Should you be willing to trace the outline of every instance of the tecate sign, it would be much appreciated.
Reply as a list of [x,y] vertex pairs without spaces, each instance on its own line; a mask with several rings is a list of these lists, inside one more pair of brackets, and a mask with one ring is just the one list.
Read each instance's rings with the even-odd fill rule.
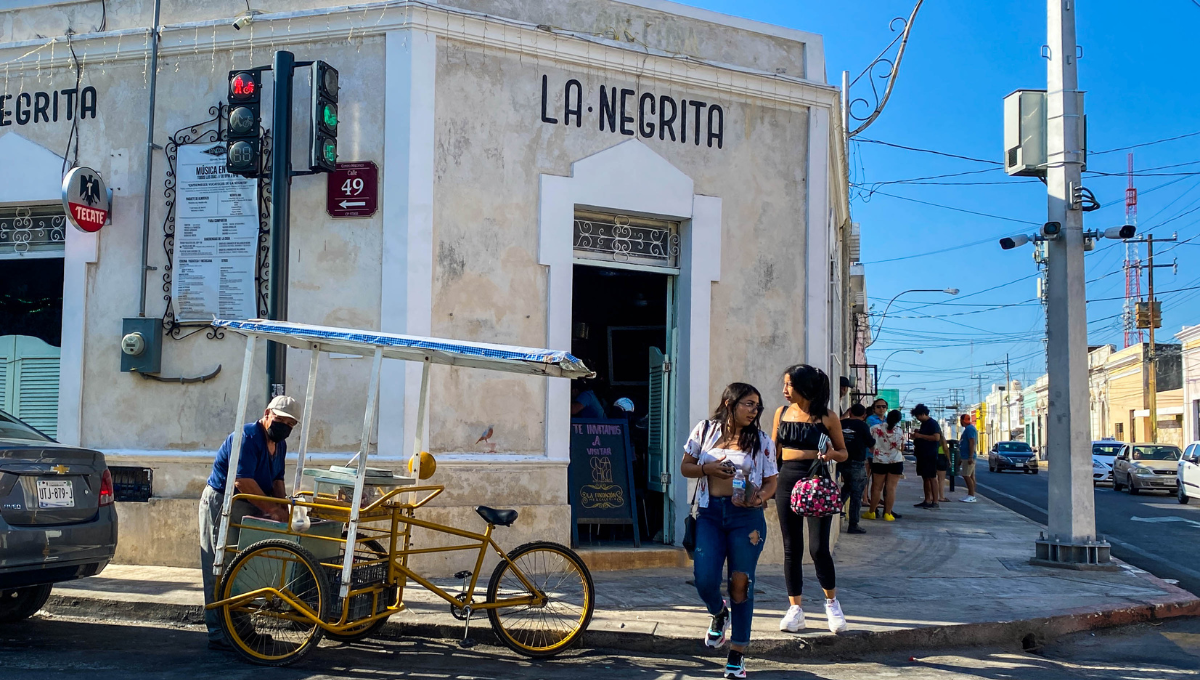
[[89,167],[74,167],[64,178],[62,188],[63,204],[69,220],[79,230],[90,233],[99,231],[108,221],[111,205],[107,187],[98,172]]

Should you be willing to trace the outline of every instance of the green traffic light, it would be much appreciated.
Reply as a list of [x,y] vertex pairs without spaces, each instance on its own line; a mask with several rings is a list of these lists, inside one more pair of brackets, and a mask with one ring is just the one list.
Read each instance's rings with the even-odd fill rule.
[[322,111],[323,121],[326,126],[331,129],[336,129],[338,123],[338,119],[336,107],[331,104],[325,104]]
[[337,155],[337,148],[335,140],[325,140],[322,150],[323,155],[325,160],[330,163],[335,163]]

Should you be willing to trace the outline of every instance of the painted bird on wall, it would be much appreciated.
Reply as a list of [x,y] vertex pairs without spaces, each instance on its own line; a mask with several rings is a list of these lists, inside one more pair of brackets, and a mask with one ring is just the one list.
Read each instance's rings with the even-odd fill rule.
[[488,427],[477,440],[475,444],[485,443],[487,445],[489,453],[495,453],[495,445],[490,440],[494,433],[494,426],[490,425]]

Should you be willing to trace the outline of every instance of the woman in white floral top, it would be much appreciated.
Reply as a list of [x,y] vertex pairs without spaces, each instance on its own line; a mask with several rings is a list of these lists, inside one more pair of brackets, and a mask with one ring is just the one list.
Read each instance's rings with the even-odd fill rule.
[[[899,410],[893,410],[888,413],[885,422],[874,426],[871,431],[876,443],[872,469],[873,480],[871,501],[868,511],[862,514],[864,519],[875,519],[880,516],[886,521],[895,521],[896,517],[893,513],[893,506],[897,484],[903,473],[903,431],[898,426],[902,416]],[[886,501],[882,512],[877,514],[885,487],[886,489]]]

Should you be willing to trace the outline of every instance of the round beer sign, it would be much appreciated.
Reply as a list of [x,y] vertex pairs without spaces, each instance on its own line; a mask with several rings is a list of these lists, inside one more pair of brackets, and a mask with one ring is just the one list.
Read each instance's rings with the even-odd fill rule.
[[79,166],[69,171],[64,178],[62,188],[63,204],[69,221],[79,230],[90,233],[98,231],[107,223],[111,206],[106,185],[98,172],[90,168]]

